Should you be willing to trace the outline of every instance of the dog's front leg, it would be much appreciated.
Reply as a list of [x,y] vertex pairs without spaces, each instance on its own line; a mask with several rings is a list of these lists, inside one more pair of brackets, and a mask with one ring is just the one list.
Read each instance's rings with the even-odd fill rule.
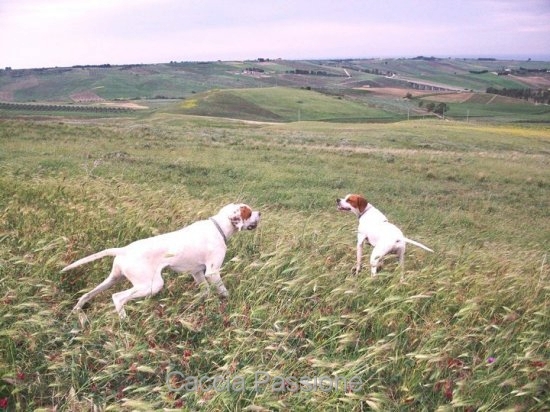
[[226,298],[230,295],[229,294],[221,278],[219,270],[218,271],[212,272],[208,274],[206,274],[206,278],[210,284],[216,286],[217,291],[220,296]]
[[192,275],[200,291],[200,295],[204,298],[208,297],[210,290],[209,285],[205,278],[205,269],[204,269],[192,274]]
[[361,268],[361,263],[363,251],[363,241],[359,241],[357,245],[356,258],[356,266],[352,269],[353,274],[357,275],[360,272]]
[[357,242],[356,261],[356,265],[352,271],[356,276],[360,271],[361,270],[361,266],[363,250],[363,244],[365,240],[367,237],[366,235],[360,232],[358,232],[357,237]]

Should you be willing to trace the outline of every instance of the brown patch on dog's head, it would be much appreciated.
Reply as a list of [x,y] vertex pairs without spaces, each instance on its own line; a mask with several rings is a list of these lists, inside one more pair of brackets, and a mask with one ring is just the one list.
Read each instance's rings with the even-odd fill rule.
[[368,204],[368,202],[363,196],[356,194],[350,194],[345,199],[347,203],[351,206],[355,208],[362,214],[365,210]]
[[251,218],[252,212],[251,208],[245,205],[242,205],[240,208],[240,215],[242,220],[245,221]]
[[243,228],[248,229],[254,229],[258,225],[259,221],[260,214],[259,212],[255,212],[247,205],[243,203],[238,204],[232,204],[229,206],[234,207],[233,211],[230,215],[229,218],[233,226],[240,232]]

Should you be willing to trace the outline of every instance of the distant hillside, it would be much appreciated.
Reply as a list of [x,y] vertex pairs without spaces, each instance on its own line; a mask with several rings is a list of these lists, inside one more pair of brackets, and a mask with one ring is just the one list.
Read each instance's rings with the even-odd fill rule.
[[[501,61],[489,59],[439,59],[420,56],[414,59],[384,59],[293,61],[261,59],[253,61],[223,62],[173,62],[165,64],[113,66],[109,65],[19,70],[0,69],[0,103],[37,103],[100,106],[136,102],[145,107],[182,113],[270,121],[318,120],[352,121],[395,120],[412,117],[431,115],[415,100],[425,94],[472,92],[485,94],[486,90],[533,89],[535,94],[550,88],[550,63],[529,61]],[[522,112],[527,107],[528,114],[547,122],[545,112],[531,107],[522,103]],[[503,116],[507,116],[508,110],[503,110]]]
[[371,107],[367,104],[351,101],[334,96],[330,96],[311,90],[298,89],[285,87],[219,90],[201,93],[172,106],[168,110],[173,113],[228,117],[248,120],[286,122],[305,120],[348,121],[396,120],[394,114],[375,107]]
[[408,86],[436,84],[443,88],[472,90],[484,92],[488,87],[505,87],[510,88],[533,87],[533,78],[538,79],[541,87],[550,87],[550,77],[546,71],[550,70],[550,62],[528,62],[456,59],[419,59],[406,59],[329,60],[325,61],[258,61],[191,63],[175,63],[150,65],[98,66],[77,66],[69,68],[52,68],[17,70],[0,70],[0,100],[18,102],[41,101],[76,101],[83,95],[92,100],[179,98],[213,89],[249,88],[270,86],[309,87],[317,89],[344,90],[359,86]]

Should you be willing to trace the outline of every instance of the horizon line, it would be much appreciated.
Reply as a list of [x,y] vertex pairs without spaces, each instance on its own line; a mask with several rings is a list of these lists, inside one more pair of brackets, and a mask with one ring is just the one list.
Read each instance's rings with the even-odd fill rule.
[[174,60],[161,62],[139,63],[98,63],[94,64],[90,63],[77,64],[66,66],[39,66],[19,68],[13,68],[10,66],[0,67],[0,71],[19,70],[31,70],[54,69],[70,68],[89,67],[100,67],[133,66],[158,65],[176,63],[207,63],[230,62],[258,62],[281,61],[341,61],[364,60],[400,60],[398,59],[412,60],[421,58],[443,60],[452,59],[457,60],[461,59],[470,60],[484,60],[507,61],[517,62],[518,61],[550,63],[550,54],[502,54],[488,55],[484,54],[468,55],[448,55],[444,57],[429,55],[418,54],[414,56],[388,56],[354,57],[298,58],[287,58],[279,57],[275,58],[265,57],[260,57],[248,59],[235,59],[189,60]]

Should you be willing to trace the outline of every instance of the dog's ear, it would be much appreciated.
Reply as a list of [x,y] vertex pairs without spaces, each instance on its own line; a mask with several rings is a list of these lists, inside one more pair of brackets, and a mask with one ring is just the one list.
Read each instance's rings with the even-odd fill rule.
[[244,222],[250,218],[252,214],[252,210],[248,206],[244,205],[238,205],[238,206],[230,217],[231,222],[235,228],[239,231],[241,231],[244,225]]
[[238,207],[230,216],[229,218],[232,224],[238,231],[242,230],[243,225],[243,221],[240,214],[240,210]]
[[357,198],[357,206],[359,210],[360,213],[362,214],[365,210],[367,208],[368,202],[364,197],[358,195]]
[[245,205],[241,205],[240,208],[240,215],[243,221],[250,219],[250,218],[252,215],[252,210],[249,206]]
[[368,202],[363,196],[355,194],[354,194],[347,196],[347,202],[352,206],[358,210],[361,215],[365,210],[368,204]]

